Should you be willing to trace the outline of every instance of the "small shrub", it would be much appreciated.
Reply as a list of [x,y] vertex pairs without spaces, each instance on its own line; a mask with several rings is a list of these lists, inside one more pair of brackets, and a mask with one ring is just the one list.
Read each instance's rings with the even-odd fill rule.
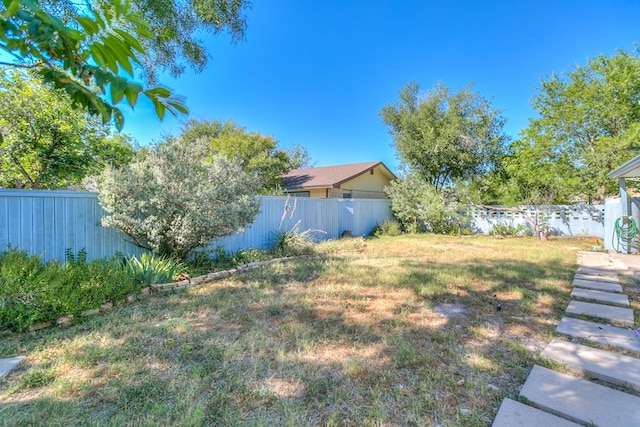
[[525,233],[526,229],[525,225],[519,224],[517,227],[511,224],[501,223],[496,223],[492,228],[490,232],[491,235],[512,236],[521,235]]
[[186,266],[187,272],[193,277],[211,272],[233,268],[245,264],[269,260],[273,257],[270,252],[253,248],[239,250],[235,252],[226,252],[221,246],[213,250],[202,250],[194,252],[187,261]]
[[178,276],[186,271],[186,265],[183,263],[171,258],[147,253],[143,253],[138,257],[134,256],[126,260],[126,270],[136,282],[138,284],[143,287],[152,284],[166,283],[172,281],[174,277]]
[[257,262],[264,261],[269,258],[268,254],[265,254],[265,252],[258,249],[252,248],[240,250],[232,254],[232,259],[235,263],[234,266],[245,264],[253,262]]
[[172,256],[182,261],[195,249],[208,246],[213,239],[234,234],[252,223],[259,210],[259,204],[253,196],[258,183],[254,175],[246,171],[238,159],[230,160],[219,154],[212,154],[210,143],[204,137],[186,144],[180,137],[149,148],[144,156],[119,169],[107,166],[98,178],[99,202],[106,212],[101,221],[103,225],[112,227],[125,233],[138,245],[160,255]]
[[395,220],[390,220],[388,219],[384,221],[375,225],[369,234],[376,237],[389,236],[397,236],[401,234],[401,224]]
[[53,321],[59,317],[70,314],[77,315],[86,310],[96,308],[106,301],[116,301],[124,299],[126,295],[136,290],[136,284],[125,270],[119,258],[87,262],[86,250],[75,254],[67,253],[68,263],[61,265],[55,261],[44,263],[36,256],[29,256],[26,252],[11,248],[0,255],[0,328],[7,328],[17,331],[23,331],[33,324],[41,322]]

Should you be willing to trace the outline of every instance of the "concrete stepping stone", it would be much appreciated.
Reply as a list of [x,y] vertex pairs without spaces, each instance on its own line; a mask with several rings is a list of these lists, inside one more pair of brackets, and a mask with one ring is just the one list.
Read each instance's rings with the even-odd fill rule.
[[574,279],[573,286],[577,287],[616,293],[622,293],[623,291],[622,287],[619,283],[614,283],[588,280]]
[[571,369],[580,371],[592,377],[614,384],[640,391],[640,359],[634,358],[611,352],[570,342],[556,338],[542,351],[541,356],[548,359],[561,363]]
[[623,270],[627,268],[625,264],[621,262],[608,260],[604,259],[597,259],[586,257],[579,257],[578,262],[579,267],[584,269],[617,270]]
[[614,277],[621,273],[619,269],[600,267],[597,268],[593,267],[583,267],[578,268],[576,274],[592,275],[601,276],[610,276]]
[[609,325],[603,324],[567,317],[563,317],[555,330],[559,333],[587,340],[595,343],[614,346],[622,349],[634,351],[640,353],[640,342],[635,338],[633,330],[626,329]]
[[25,358],[25,356],[19,356],[10,358],[0,359],[0,379],[7,374],[21,363]]
[[629,307],[629,300],[627,295],[600,291],[595,290],[591,290],[579,288],[574,288],[570,295],[572,298],[589,300],[613,304],[624,307]]
[[619,427],[635,427],[640,426],[640,397],[629,394],[575,377],[550,370],[536,365],[532,370],[521,391],[520,395],[529,400],[534,406],[583,425],[592,425],[606,427],[612,426]]
[[506,397],[503,401],[493,422],[492,427],[538,427],[542,426],[553,427],[578,427],[579,424],[574,423],[538,409],[507,398]]
[[575,301],[570,301],[566,311],[568,313],[578,315],[585,315],[604,319],[622,324],[624,326],[633,327],[634,323],[634,313],[632,309],[606,305]]
[[618,277],[602,275],[582,274],[577,274],[574,276],[574,280],[582,280],[602,282],[615,283],[619,283],[620,281]]

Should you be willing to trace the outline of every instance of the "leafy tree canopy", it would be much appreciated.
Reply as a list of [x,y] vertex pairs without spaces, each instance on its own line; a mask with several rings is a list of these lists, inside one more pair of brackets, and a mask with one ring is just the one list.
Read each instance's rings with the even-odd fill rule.
[[[198,70],[206,65],[207,55],[203,45],[196,40],[194,34],[203,29],[214,33],[228,30],[236,40],[243,37],[245,22],[241,12],[250,5],[246,0],[195,0],[188,2],[173,0],[99,0],[78,3],[72,0],[59,0],[43,3],[37,0],[2,0],[0,11],[0,49],[8,54],[9,61],[2,60],[1,65],[34,69],[44,80],[66,90],[74,105],[80,105],[93,115],[99,115],[106,123],[113,119],[118,130],[123,127],[123,117],[116,105],[124,99],[132,108],[141,95],[151,100],[158,118],[162,119],[166,111],[175,114],[188,112],[182,100],[165,87],[153,86],[158,71],[165,69],[178,76],[187,64]],[[132,80],[136,68],[142,69],[152,87],[146,88]]]
[[[243,40],[245,35],[246,23],[245,11],[252,5],[248,0],[129,0],[129,9],[139,20],[144,21],[145,27],[141,33],[139,24],[135,21],[123,20],[117,23],[121,29],[136,37],[143,49],[140,66],[148,82],[155,83],[160,72],[168,72],[174,77],[181,75],[187,67],[199,73],[207,64],[210,56],[204,44],[198,37],[205,33],[215,35],[226,32],[234,43]],[[73,23],[73,17],[83,14],[85,5],[74,0],[54,0],[48,8],[62,16],[63,22]],[[109,9],[114,0],[91,0],[91,5],[95,10]],[[153,36],[148,36],[147,31]]]
[[489,102],[477,92],[473,92],[471,86],[453,94],[442,82],[425,95],[420,95],[418,83],[408,83],[399,94],[399,100],[384,107],[379,113],[384,124],[388,125],[398,157],[405,165],[437,190],[450,185],[455,179],[469,180],[482,175],[489,171],[498,160],[503,152],[508,139],[502,130],[505,121],[498,110],[492,108]]
[[237,159],[247,171],[255,173],[259,181],[258,191],[262,193],[270,193],[280,182],[280,176],[294,169],[307,166],[309,161],[308,154],[303,147],[296,145],[287,149],[279,148],[277,140],[270,136],[266,136],[256,132],[250,132],[232,121],[222,122],[214,120],[200,121],[191,119],[184,123],[179,138],[187,144],[200,140],[204,140],[208,142],[213,151],[229,159]]
[[521,139],[511,143],[508,151],[499,164],[487,175],[466,185],[459,185],[458,190],[471,202],[475,203],[511,206],[526,205],[567,204],[572,202],[579,179],[577,171],[571,163],[569,153],[549,150],[546,144],[532,144],[531,141]]
[[636,52],[630,53],[620,51],[611,57],[599,56],[563,74],[554,74],[543,81],[532,103],[539,117],[530,120],[528,128],[522,132],[522,140],[516,148],[509,163],[527,171],[512,168],[510,176],[520,174],[519,185],[523,198],[531,186],[542,177],[557,177],[548,181],[554,188],[547,189],[556,195],[550,198],[555,202],[566,201],[569,193],[575,198],[591,198],[602,201],[606,195],[616,192],[616,183],[606,177],[607,173],[637,154],[640,148],[640,141],[637,137],[640,127],[640,58]]
[[68,95],[61,90],[49,87],[38,78],[32,77],[16,70],[12,73],[0,71],[0,133],[3,137],[0,141],[0,186],[13,188],[48,189],[79,185],[85,177],[99,174],[106,164],[122,165],[128,163],[133,158],[133,151],[127,136],[112,134],[110,127],[84,112],[72,108]]

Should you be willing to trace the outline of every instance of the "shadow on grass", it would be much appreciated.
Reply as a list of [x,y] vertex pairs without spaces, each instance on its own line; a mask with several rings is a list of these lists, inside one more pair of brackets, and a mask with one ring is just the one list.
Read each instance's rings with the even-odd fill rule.
[[[55,424],[288,425],[370,425],[383,424],[418,425],[442,422],[458,425],[487,425],[504,394],[513,396],[536,356],[518,337],[549,335],[553,325],[538,320],[552,320],[568,296],[568,280],[573,272],[572,266],[501,259],[488,260],[477,257],[460,262],[434,262],[404,258],[398,272],[368,261],[364,255],[333,255],[276,265],[182,293],[143,298],[138,303],[117,307],[109,314],[63,330],[48,330],[29,335],[11,335],[0,344],[0,355],[9,350],[30,355],[23,365],[0,384],[0,425],[31,424],[46,418]],[[463,317],[435,316],[433,305],[455,303],[465,306]],[[497,384],[501,392],[488,391],[487,384]],[[40,384],[37,376],[26,373],[42,371]]]

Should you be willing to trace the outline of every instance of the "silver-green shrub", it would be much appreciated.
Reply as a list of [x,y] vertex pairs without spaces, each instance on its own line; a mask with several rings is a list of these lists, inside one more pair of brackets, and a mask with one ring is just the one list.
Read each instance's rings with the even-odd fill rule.
[[102,225],[112,227],[125,233],[133,243],[154,253],[184,260],[193,249],[208,246],[213,239],[234,234],[253,222],[260,207],[254,196],[257,180],[251,175],[244,171],[238,162],[228,160],[213,153],[206,142],[197,141],[187,144],[175,140],[168,143],[163,143],[139,153],[137,160],[125,167],[118,169],[107,167],[101,175],[98,183],[100,204],[107,213],[102,220]]
[[445,189],[437,189],[417,176],[413,175],[403,179],[393,181],[384,190],[391,199],[391,208],[395,217],[402,225],[405,232],[410,233],[425,231],[441,234],[450,234],[457,230],[457,225],[460,219],[456,211],[457,203],[454,197]]

